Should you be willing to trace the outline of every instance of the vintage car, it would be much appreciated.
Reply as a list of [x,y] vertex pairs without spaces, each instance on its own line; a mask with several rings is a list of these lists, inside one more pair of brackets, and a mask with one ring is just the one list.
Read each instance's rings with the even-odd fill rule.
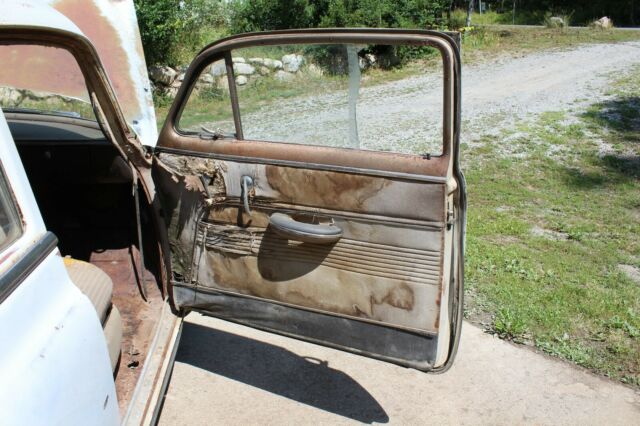
[[[188,67],[159,135],[132,1],[87,0],[82,2],[45,0],[36,2],[2,1],[0,21],[0,162],[0,414],[3,424],[149,424],[157,419],[185,314],[192,311],[425,371],[444,372],[451,365],[460,339],[465,225],[465,185],[459,165],[460,63],[457,35],[439,32],[350,29],[302,30],[247,34],[222,39],[205,47]],[[394,134],[390,121],[407,111],[369,112],[363,101],[384,106],[384,96],[360,90],[362,52],[392,51],[398,46],[434,49],[441,57],[442,70],[433,99],[439,106],[435,115],[414,108],[419,120],[434,120],[438,136],[429,150],[394,142],[414,135]],[[334,74],[309,65],[309,84],[302,84],[294,69],[276,58],[301,51],[337,66]],[[303,100],[323,113],[303,113],[298,104],[267,104],[257,96],[313,87],[317,90]],[[357,120],[371,120],[364,128]]]

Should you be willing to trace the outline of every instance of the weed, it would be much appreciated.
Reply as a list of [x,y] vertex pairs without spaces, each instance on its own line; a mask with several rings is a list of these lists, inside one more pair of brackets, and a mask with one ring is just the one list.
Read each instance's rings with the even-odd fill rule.
[[517,314],[509,308],[500,308],[497,313],[494,322],[494,331],[502,338],[510,340],[517,340],[523,337],[526,329],[525,321]]

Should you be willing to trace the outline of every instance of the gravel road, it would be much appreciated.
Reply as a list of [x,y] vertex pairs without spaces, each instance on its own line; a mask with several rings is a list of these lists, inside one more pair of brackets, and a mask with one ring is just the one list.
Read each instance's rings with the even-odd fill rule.
[[[615,44],[586,45],[577,48],[552,50],[518,57],[502,57],[490,62],[463,67],[463,141],[471,144],[481,134],[495,134],[521,120],[545,111],[578,111],[585,106],[603,99],[608,82],[613,76],[640,62],[640,41]],[[361,148],[389,150],[412,153],[438,152],[440,147],[441,121],[441,76],[435,73],[419,76],[374,86],[361,88],[358,103],[358,128]],[[348,104],[346,91],[284,100],[242,117],[246,138],[254,136],[260,139],[293,141],[302,143],[325,144],[348,147]]]

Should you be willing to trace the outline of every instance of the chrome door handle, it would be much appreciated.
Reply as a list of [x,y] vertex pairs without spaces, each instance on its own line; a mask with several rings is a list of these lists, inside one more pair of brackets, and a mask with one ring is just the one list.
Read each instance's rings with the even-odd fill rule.
[[243,203],[245,213],[249,215],[253,214],[249,206],[249,192],[253,186],[253,180],[250,176],[244,175],[246,176],[242,176],[242,193],[241,195]]

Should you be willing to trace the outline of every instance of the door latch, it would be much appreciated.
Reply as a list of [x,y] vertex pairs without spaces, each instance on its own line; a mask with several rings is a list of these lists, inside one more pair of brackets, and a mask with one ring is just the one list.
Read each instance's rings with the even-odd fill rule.
[[249,193],[253,187],[254,183],[252,178],[246,175],[242,177],[241,183],[242,187],[242,191],[241,195],[245,213],[249,215],[253,214],[249,206]]
[[447,220],[446,222],[447,230],[450,230],[454,224],[455,222],[455,210],[451,207],[450,206],[447,210]]

